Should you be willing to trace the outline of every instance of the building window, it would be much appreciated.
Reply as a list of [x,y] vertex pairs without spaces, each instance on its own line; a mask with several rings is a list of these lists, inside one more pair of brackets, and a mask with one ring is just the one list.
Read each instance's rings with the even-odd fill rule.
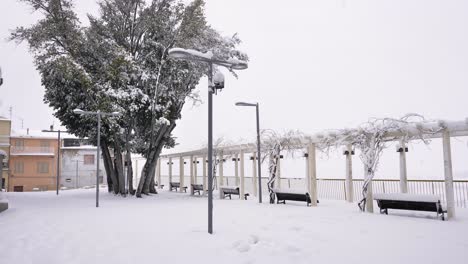
[[15,140],[15,145],[14,145],[17,150],[24,150],[24,140]]
[[49,152],[50,150],[50,142],[48,141],[44,141],[44,140],[40,142],[40,146],[41,152]]
[[15,161],[14,166],[14,173],[20,174],[24,173],[24,165],[23,161]]
[[93,165],[94,163],[94,159],[95,155],[84,155],[84,165]]
[[40,173],[49,173],[49,163],[47,162],[38,162],[37,165],[37,172]]

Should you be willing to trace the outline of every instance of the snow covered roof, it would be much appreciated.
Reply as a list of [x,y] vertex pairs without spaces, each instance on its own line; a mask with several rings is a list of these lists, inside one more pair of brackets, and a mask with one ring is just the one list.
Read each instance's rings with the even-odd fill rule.
[[[57,133],[46,132],[40,131],[42,130],[22,129],[13,129],[11,132],[11,138],[28,138],[53,139],[57,139]],[[61,133],[61,137],[64,138],[70,138],[74,136],[67,133]]]
[[96,150],[97,148],[96,146],[88,145],[84,145],[82,146],[74,146],[66,147],[62,147],[61,150]]
[[9,121],[11,120],[5,117],[1,116],[0,116],[0,121]]

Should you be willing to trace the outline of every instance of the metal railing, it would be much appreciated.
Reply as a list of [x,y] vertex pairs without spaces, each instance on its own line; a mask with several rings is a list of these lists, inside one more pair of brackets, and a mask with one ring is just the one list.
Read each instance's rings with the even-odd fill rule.
[[[346,200],[345,183],[345,179],[317,179],[318,199]],[[440,196],[442,202],[445,203],[446,198],[445,191],[445,184],[444,180],[408,180],[408,193],[415,194],[428,194]],[[372,183],[372,187],[373,193],[400,193],[399,180],[395,179],[375,179]],[[457,207],[468,208],[468,180],[454,180],[454,188],[455,204]],[[281,184],[282,188],[299,189],[304,189],[306,185],[304,178],[281,178]],[[355,202],[359,200],[363,197],[361,192],[363,183],[363,179],[353,179],[353,196]],[[247,192],[252,192],[253,188],[253,182],[251,177],[245,177],[245,186]],[[235,185],[236,181],[235,177],[231,176],[224,176],[224,185]],[[262,189],[266,194],[267,190],[266,184],[269,179],[262,177]],[[162,175],[162,184],[167,184],[168,179],[168,175]],[[190,182],[190,177],[186,175],[183,182],[188,186]],[[197,176],[196,183],[202,183],[202,176]],[[173,181],[179,181],[179,175],[173,175]]]

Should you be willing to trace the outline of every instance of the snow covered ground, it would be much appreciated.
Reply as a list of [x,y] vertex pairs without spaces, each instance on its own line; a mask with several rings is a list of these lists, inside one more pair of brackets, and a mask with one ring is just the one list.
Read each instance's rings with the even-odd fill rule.
[[57,197],[54,192],[32,193],[7,193],[11,208],[0,214],[0,263],[11,264],[33,263],[37,264],[114,263],[327,263],[468,263],[468,209],[457,209],[457,219],[445,222],[435,219],[435,213],[420,213],[390,210],[390,215],[360,213],[356,205],[338,201],[321,200],[317,208],[307,208],[304,203],[289,202],[285,205],[257,204],[254,198],[248,201],[235,200],[214,200],[214,235],[207,234],[207,203],[204,197],[191,197],[187,194],[162,191],[157,195],[142,199],[117,197],[109,194],[102,188],[100,209],[94,207],[94,189],[64,191]]

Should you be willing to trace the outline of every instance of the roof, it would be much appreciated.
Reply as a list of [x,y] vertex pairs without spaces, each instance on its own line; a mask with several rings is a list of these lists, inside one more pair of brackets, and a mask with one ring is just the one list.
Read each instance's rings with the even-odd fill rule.
[[0,121],[11,121],[11,120],[5,117],[1,116],[0,117]]
[[[57,139],[58,136],[57,133],[51,132],[42,132],[41,130],[37,130],[27,129],[12,129],[10,138],[27,138],[36,139],[34,138],[41,139]],[[70,138],[71,135],[67,133],[61,133],[61,137],[66,138]]]

